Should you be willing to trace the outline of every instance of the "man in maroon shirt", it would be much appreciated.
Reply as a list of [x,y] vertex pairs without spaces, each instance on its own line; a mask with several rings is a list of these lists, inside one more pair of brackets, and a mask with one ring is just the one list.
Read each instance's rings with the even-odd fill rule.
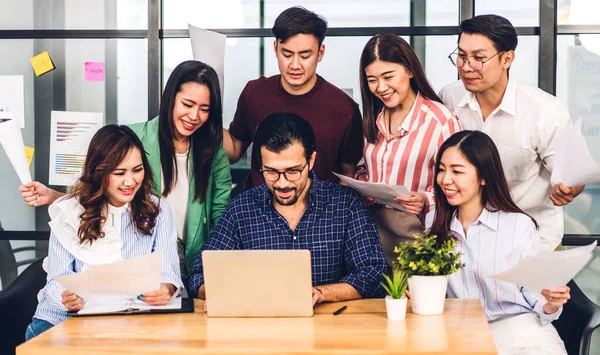
[[[237,162],[247,149],[253,138],[258,123],[268,114],[279,112],[289,112],[297,114],[310,122],[316,132],[316,150],[319,157],[313,169],[320,179],[335,182],[339,181],[332,172],[336,172],[349,176],[354,176],[357,161],[362,157],[362,120],[358,106],[347,94],[316,74],[316,69],[325,52],[324,40],[327,27],[326,19],[302,7],[296,6],[283,11],[276,20],[272,31],[275,37],[274,48],[278,63],[280,74],[268,78],[264,77],[248,82],[241,94],[233,121],[228,130],[224,129],[224,147],[231,163]],[[255,162],[252,161],[252,186],[258,186],[264,182]]]

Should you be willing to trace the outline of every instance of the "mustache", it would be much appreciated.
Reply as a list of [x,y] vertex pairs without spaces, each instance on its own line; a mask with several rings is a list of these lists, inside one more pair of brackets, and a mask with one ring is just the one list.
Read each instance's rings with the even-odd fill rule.
[[280,188],[274,187],[273,190],[283,192],[281,193],[285,193],[296,190],[296,188],[290,187],[284,188]]

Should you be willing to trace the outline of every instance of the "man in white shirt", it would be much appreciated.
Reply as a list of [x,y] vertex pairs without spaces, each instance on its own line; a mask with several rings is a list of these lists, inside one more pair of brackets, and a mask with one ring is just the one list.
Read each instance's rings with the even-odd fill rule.
[[515,58],[514,51],[518,42],[516,30],[508,20],[496,15],[481,15],[464,21],[460,24],[458,47],[449,57],[457,68],[461,80],[444,87],[439,94],[443,102],[457,114],[464,130],[481,130],[493,139],[498,148],[512,196],[518,206],[538,221],[542,250],[552,250],[560,245],[564,231],[562,207],[570,202],[583,190],[584,186],[569,187],[561,183],[552,186],[550,179],[554,161],[554,145],[561,131],[572,123],[567,107],[555,97],[534,86],[519,81],[509,76],[509,70]]

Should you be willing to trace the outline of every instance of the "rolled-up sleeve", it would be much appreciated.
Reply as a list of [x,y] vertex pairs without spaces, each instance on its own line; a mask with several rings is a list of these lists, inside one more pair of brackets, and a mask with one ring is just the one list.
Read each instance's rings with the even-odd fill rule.
[[363,298],[383,297],[384,291],[380,284],[383,278],[383,274],[387,271],[387,266],[382,247],[376,227],[362,203],[358,194],[353,194],[349,210],[347,234],[345,242],[344,258],[348,267],[349,273],[343,277],[340,281],[350,284],[360,293]]

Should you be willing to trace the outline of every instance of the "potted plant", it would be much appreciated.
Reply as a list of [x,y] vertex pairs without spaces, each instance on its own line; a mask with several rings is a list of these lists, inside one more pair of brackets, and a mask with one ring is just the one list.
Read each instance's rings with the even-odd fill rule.
[[408,275],[395,267],[391,279],[387,274],[383,274],[385,282],[381,282],[381,284],[388,294],[386,297],[386,310],[388,319],[394,320],[405,319],[407,304],[407,299],[405,295],[405,292],[408,286]]
[[411,304],[413,313],[426,315],[439,314],[443,312],[447,286],[447,277],[464,266],[460,261],[461,252],[454,252],[456,244],[454,238],[439,242],[436,235],[429,235],[425,232],[422,237],[416,234],[414,244],[402,243],[394,249],[397,254],[397,268],[408,276],[408,287],[410,291]]

